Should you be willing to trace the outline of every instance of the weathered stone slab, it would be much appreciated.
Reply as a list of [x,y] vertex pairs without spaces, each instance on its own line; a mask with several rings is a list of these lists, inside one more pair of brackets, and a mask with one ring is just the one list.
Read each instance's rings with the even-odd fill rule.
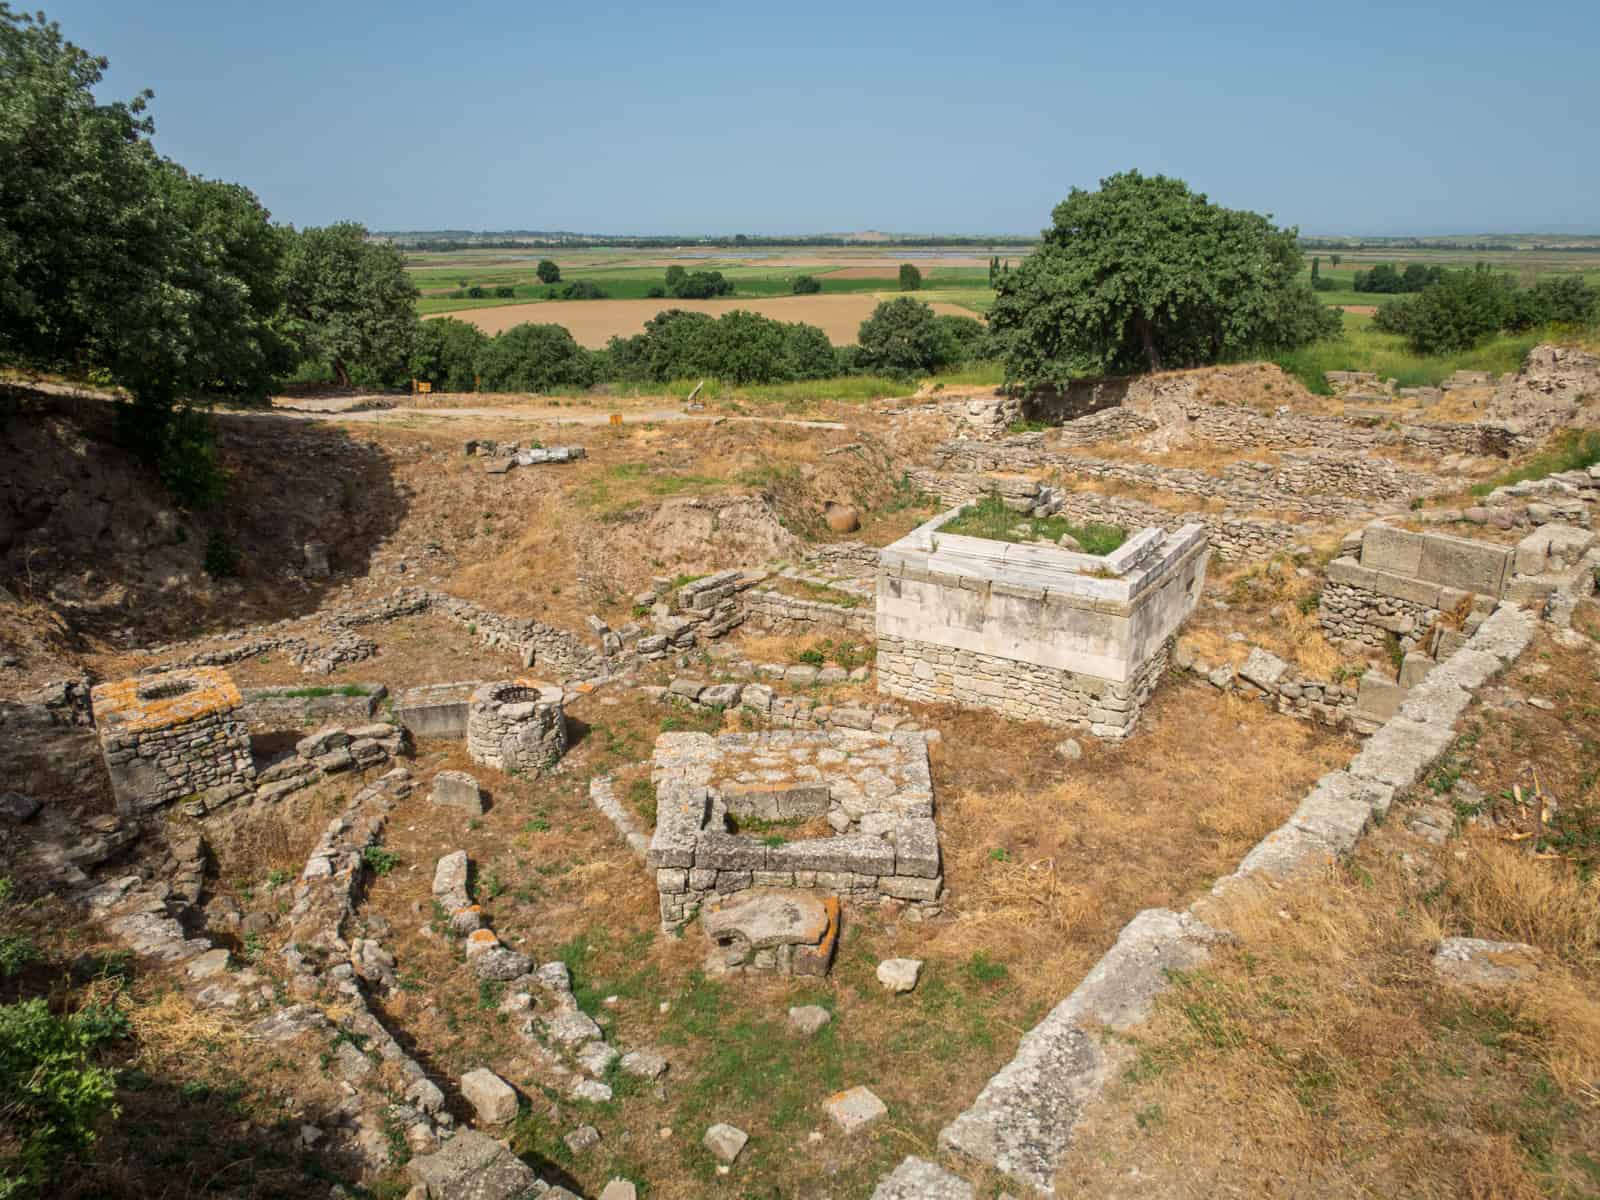
[[1418,576],[1422,558],[1423,534],[1375,524],[1367,527],[1362,536],[1361,565],[1369,569],[1410,577]]
[[1428,534],[1423,538],[1419,567],[1415,574],[1426,580],[1462,590],[1493,596],[1500,596],[1511,558],[1511,551],[1508,547],[1438,534]]
[[1532,946],[1522,943],[1495,941],[1466,937],[1450,937],[1442,940],[1433,958],[1434,971],[1441,977],[1459,984],[1484,988],[1501,988],[1532,979],[1538,974],[1538,951]]
[[478,1068],[464,1074],[460,1080],[461,1095],[472,1107],[479,1122],[486,1125],[502,1125],[517,1117],[518,1103],[516,1092],[499,1076],[485,1068]]
[[824,1103],[824,1109],[842,1132],[848,1134],[865,1127],[887,1115],[887,1108],[873,1092],[864,1086],[857,1086],[830,1096]]
[[976,1200],[976,1190],[972,1185],[934,1163],[912,1156],[903,1160],[892,1173],[881,1180],[872,1194],[871,1200]]
[[413,1183],[422,1188],[429,1200],[520,1200],[530,1194],[538,1194],[545,1187],[533,1170],[496,1139],[477,1130],[462,1129],[436,1153],[413,1157],[406,1166]]

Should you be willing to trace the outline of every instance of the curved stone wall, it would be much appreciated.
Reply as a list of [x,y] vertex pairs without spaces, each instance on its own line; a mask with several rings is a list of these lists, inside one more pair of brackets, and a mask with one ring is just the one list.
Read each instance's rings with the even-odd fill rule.
[[541,773],[561,758],[567,748],[567,732],[562,689],[529,679],[486,683],[474,691],[467,716],[467,749],[473,762],[507,772]]

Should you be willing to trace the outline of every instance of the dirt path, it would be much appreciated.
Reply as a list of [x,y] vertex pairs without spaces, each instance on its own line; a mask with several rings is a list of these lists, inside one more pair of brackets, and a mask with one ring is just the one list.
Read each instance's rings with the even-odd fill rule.
[[[550,423],[577,426],[610,425],[612,413],[606,412],[577,412],[570,409],[515,407],[418,408],[409,407],[351,410],[331,408],[276,407],[266,410],[242,410],[233,415],[287,417],[295,419],[390,424],[424,420],[480,420],[517,421],[532,424]],[[788,418],[730,416],[705,412],[687,412],[679,408],[630,409],[621,413],[623,424],[695,422],[739,422],[783,425],[822,430],[847,430],[849,426],[842,422]]]

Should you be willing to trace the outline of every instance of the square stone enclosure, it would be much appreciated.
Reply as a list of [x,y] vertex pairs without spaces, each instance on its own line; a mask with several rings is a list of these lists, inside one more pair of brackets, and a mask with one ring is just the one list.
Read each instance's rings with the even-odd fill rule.
[[911,700],[987,708],[1015,718],[1086,729],[1112,740],[1130,734],[1164,669],[1171,640],[1197,603],[1204,584],[1208,547],[1202,525],[1188,524],[1170,533],[1157,528],[1142,529],[1109,555],[1093,556],[1042,544],[1021,544],[939,532],[962,508],[943,513],[881,551],[876,603],[878,689]]
[[195,668],[99,685],[91,693],[92,708],[102,752],[119,810],[126,816],[136,816],[196,794],[230,799],[248,789],[255,774],[247,726],[240,713],[242,696],[226,672],[217,668]]
[[[652,776],[657,792],[657,822],[647,861],[655,869],[663,928],[674,931],[694,917],[708,894],[727,895],[752,888],[818,889],[856,900],[892,899],[920,905],[936,904],[943,886],[926,743],[922,733],[882,734],[843,730],[823,732],[780,730],[742,734],[666,733],[657,738]],[[779,834],[733,833],[729,818],[772,821],[826,818],[833,835],[788,841]]]

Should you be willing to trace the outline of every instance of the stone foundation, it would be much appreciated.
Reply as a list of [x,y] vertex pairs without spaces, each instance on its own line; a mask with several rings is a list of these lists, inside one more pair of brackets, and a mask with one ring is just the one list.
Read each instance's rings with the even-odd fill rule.
[[[925,739],[919,734],[772,732],[753,734],[668,733],[657,739],[653,775],[657,790],[657,825],[646,858],[655,870],[663,927],[672,932],[694,917],[708,898],[757,889],[818,890],[857,900],[891,899],[924,906],[937,904],[943,885]],[[786,840],[775,827],[825,820],[834,835]],[[740,820],[756,827],[754,833],[733,832]]]
[[249,790],[255,775],[247,727],[239,717],[241,695],[227,674],[219,669],[201,668],[102,685],[93,689],[91,699],[102,751],[119,811],[133,817],[188,797],[232,798]]
[[878,691],[912,700],[989,708],[1007,716],[1087,729],[1095,735],[1115,739],[1130,733],[1165,666],[1170,640],[1196,603],[1203,586],[1208,544],[1199,525],[1187,525],[1170,534],[1158,529],[1143,529],[1110,554],[1096,557],[1045,544],[1018,544],[944,533],[941,528],[959,509],[934,519],[882,552],[877,601]]
[[540,773],[560,759],[568,746],[562,689],[531,680],[517,680],[484,684],[473,693],[467,717],[467,741],[469,757],[478,764],[506,772]]
[[1006,717],[1066,727],[1083,728],[1100,737],[1116,740],[1129,734],[1167,667],[1170,643],[1162,645],[1132,679],[1118,684],[1090,675],[919,641],[880,636],[876,661],[880,691],[912,701],[990,708]]

